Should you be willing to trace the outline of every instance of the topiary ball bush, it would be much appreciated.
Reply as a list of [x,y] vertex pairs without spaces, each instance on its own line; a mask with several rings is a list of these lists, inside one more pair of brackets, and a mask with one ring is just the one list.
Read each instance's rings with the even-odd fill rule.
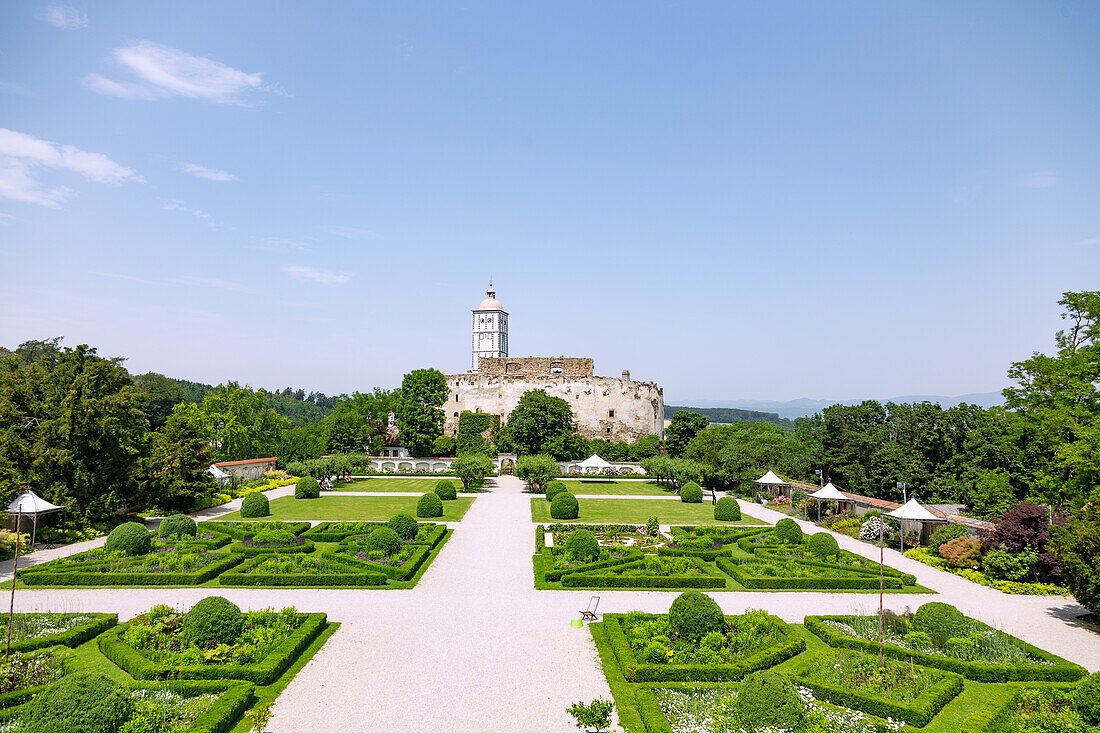
[[19,730],[24,733],[116,733],[133,713],[133,704],[129,692],[118,683],[100,674],[92,672],[76,672],[65,677],[35,696],[26,707]]
[[801,529],[793,519],[789,518],[783,518],[777,523],[773,531],[773,535],[777,541],[787,544],[800,544],[803,540],[803,534]]
[[1095,726],[1100,724],[1100,672],[1097,672],[1081,681],[1073,693],[1073,701],[1078,714],[1089,724]]
[[243,500],[240,511],[241,516],[247,518],[265,517],[270,515],[269,502],[267,498],[264,494],[257,492],[246,496]]
[[697,591],[686,591],[678,596],[671,605],[668,616],[670,629],[686,639],[697,641],[709,633],[714,632],[722,633],[724,629],[724,617],[720,607],[711,597]]
[[579,515],[579,503],[575,496],[568,492],[561,492],[552,500],[550,508],[550,513],[552,518],[561,520],[576,519]]
[[417,504],[417,517],[425,518],[443,517],[443,505],[442,501],[437,494],[430,492],[421,496]]
[[753,729],[767,728],[796,731],[805,728],[805,705],[792,682],[787,676],[768,670],[762,670],[747,675],[742,682],[735,706],[742,725],[751,725]]
[[552,502],[555,497],[559,494],[567,491],[567,487],[560,481],[554,480],[547,483],[545,495],[548,502]]
[[439,480],[432,491],[442,500],[453,500],[457,499],[457,492],[453,482],[448,480]]
[[928,634],[937,646],[942,645],[948,638],[966,635],[969,626],[963,614],[955,607],[943,602],[930,602],[921,606],[913,616],[910,625],[913,630]]
[[368,537],[366,543],[369,550],[379,550],[383,552],[388,556],[393,555],[400,551],[401,545],[401,540],[397,532],[393,529],[387,526],[374,529]]
[[599,543],[593,534],[589,530],[580,529],[571,533],[566,542],[566,550],[573,558],[583,561],[594,561],[598,559],[600,551]]
[[718,500],[714,508],[714,519],[722,521],[737,521],[742,519],[742,515],[738,501],[735,498],[726,496]]
[[680,493],[680,498],[683,503],[702,503],[702,490],[695,482],[689,482],[682,487]]
[[415,519],[407,514],[401,513],[394,516],[387,522],[387,526],[396,532],[400,539],[405,540],[410,540],[414,539],[418,531],[418,525]]
[[808,549],[818,558],[824,558],[833,557],[839,554],[840,550],[839,546],[835,538],[830,534],[826,532],[819,532],[812,535],[807,542]]
[[175,537],[180,537],[195,538],[197,531],[197,523],[191,518],[182,514],[174,514],[163,519],[158,529],[157,534],[160,538]]
[[320,497],[320,486],[318,481],[312,477],[307,476],[299,479],[295,486],[295,491],[294,495],[296,499],[312,499]]
[[152,542],[152,537],[148,531],[142,524],[135,522],[128,522],[118,526],[110,532],[105,543],[105,549],[109,552],[120,551],[127,555],[132,556],[144,555],[150,551]]
[[938,555],[939,550],[942,545],[954,539],[968,536],[969,532],[966,527],[961,524],[954,523],[950,523],[941,527],[931,534],[929,540],[928,547],[933,555]]
[[246,621],[245,616],[235,604],[220,596],[211,596],[198,601],[186,615],[182,625],[181,636],[184,643],[202,648],[220,643],[233,644],[239,639]]

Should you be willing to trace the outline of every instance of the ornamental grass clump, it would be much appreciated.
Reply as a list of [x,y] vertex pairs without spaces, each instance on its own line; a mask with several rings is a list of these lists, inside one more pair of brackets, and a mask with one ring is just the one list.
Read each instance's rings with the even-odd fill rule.
[[407,514],[401,513],[394,516],[387,522],[387,526],[397,533],[400,539],[405,541],[414,539],[418,531],[418,525],[415,519]]
[[683,503],[702,503],[702,491],[698,484],[693,482],[689,482],[682,487],[680,493],[680,498]]
[[686,591],[678,596],[671,605],[668,616],[670,629],[685,639],[697,641],[711,632],[724,632],[724,617],[718,604],[710,597],[697,591]]
[[721,521],[738,521],[742,519],[742,515],[738,501],[735,498],[727,496],[718,500],[714,507],[714,519]]
[[457,491],[453,482],[445,479],[440,479],[432,490],[442,501],[457,500]]
[[129,556],[137,556],[146,554],[150,551],[152,543],[152,536],[142,524],[135,522],[128,522],[118,526],[109,534],[105,543],[106,552],[120,552]]
[[238,607],[223,597],[213,596],[202,599],[194,605],[184,618],[181,633],[182,640],[185,644],[205,648],[212,644],[233,644],[239,639],[245,625],[245,617]]
[[296,484],[294,495],[296,499],[312,499],[320,497],[320,486],[318,481],[314,477],[306,476],[299,479]]
[[772,534],[777,541],[787,544],[801,544],[803,540],[803,534],[801,529],[793,519],[789,518],[780,519],[776,524]]
[[33,698],[27,705],[18,730],[22,733],[117,733],[133,713],[133,704],[128,690],[118,683],[100,674],[91,672],[77,672],[64,678]]
[[804,729],[806,717],[805,705],[790,679],[784,675],[768,670],[761,670],[750,674],[742,681],[735,708],[743,725],[749,726],[749,730],[769,729],[774,730],[799,731]]
[[442,501],[437,494],[430,492],[421,496],[418,501],[416,513],[418,518],[431,518],[442,517],[444,512]]
[[588,530],[580,529],[571,533],[566,542],[566,551],[575,559],[580,561],[589,562],[597,560],[600,552],[600,546],[595,536]]
[[261,493],[254,493],[248,495],[243,499],[240,511],[241,516],[247,518],[254,518],[270,516],[269,502],[266,496]]
[[561,481],[553,480],[547,484],[545,495],[548,502],[552,502],[556,496],[567,491],[567,487]]
[[161,538],[195,538],[197,531],[197,524],[193,519],[183,514],[174,514],[163,519],[157,531],[157,536]]
[[818,532],[811,536],[807,543],[807,547],[812,554],[817,557],[823,559],[837,556],[840,551],[837,541],[832,535],[826,532]]
[[368,537],[366,543],[368,550],[381,551],[387,556],[393,555],[400,551],[401,545],[401,540],[397,532],[388,527],[380,527],[372,531]]
[[579,515],[579,504],[575,496],[567,492],[562,492],[557,495],[551,503],[550,512],[552,518],[560,520],[576,519]]

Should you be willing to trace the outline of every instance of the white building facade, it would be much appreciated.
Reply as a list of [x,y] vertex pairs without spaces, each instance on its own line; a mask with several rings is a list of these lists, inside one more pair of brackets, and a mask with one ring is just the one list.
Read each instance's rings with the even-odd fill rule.
[[471,369],[476,371],[479,367],[479,362],[482,357],[491,357],[500,358],[508,356],[508,314],[503,308],[502,304],[495,297],[496,293],[491,282],[486,297],[472,312],[472,346]]

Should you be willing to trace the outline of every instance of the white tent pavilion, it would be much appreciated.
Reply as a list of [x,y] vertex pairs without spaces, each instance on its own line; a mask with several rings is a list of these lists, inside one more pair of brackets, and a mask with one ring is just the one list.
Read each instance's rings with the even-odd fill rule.
[[[40,516],[58,512],[64,512],[66,507],[55,505],[43,499],[33,492],[28,490],[19,495],[8,507],[8,513],[17,517],[28,516],[33,518],[33,523],[31,544],[33,548],[35,540],[38,520]],[[17,534],[20,530],[17,522],[16,530]]]
[[770,470],[769,469],[765,475],[753,481],[753,482],[769,489],[774,489],[776,494],[780,493],[778,487],[789,485]]
[[885,515],[898,519],[902,526],[901,537],[901,547],[904,554],[904,537],[905,523],[919,523],[923,534],[928,523],[947,523],[946,519],[930,512],[913,498],[897,509],[887,512]]
[[592,455],[577,464],[585,474],[594,473],[601,473],[605,468],[609,468],[613,465],[603,458],[597,453],[593,453]]
[[836,502],[838,507],[840,502],[848,502],[851,500],[829,481],[824,487],[809,495],[818,502],[818,519],[820,522],[820,505],[822,501],[829,501]]
[[217,481],[219,485],[223,485],[228,482],[231,478],[230,474],[222,470],[215,465],[211,465],[207,470],[207,473],[211,474]]

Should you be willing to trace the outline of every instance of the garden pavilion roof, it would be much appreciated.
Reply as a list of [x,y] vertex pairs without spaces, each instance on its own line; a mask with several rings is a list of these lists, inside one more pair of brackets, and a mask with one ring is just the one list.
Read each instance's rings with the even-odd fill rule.
[[813,493],[810,496],[815,499],[829,501],[850,501],[850,498],[835,487],[830,480],[824,487]]
[[781,479],[773,472],[770,469],[765,475],[760,478],[754,480],[755,483],[766,485],[787,485],[787,482]]
[[913,498],[897,509],[886,513],[887,515],[897,519],[930,522],[946,522],[947,520],[930,512]]

